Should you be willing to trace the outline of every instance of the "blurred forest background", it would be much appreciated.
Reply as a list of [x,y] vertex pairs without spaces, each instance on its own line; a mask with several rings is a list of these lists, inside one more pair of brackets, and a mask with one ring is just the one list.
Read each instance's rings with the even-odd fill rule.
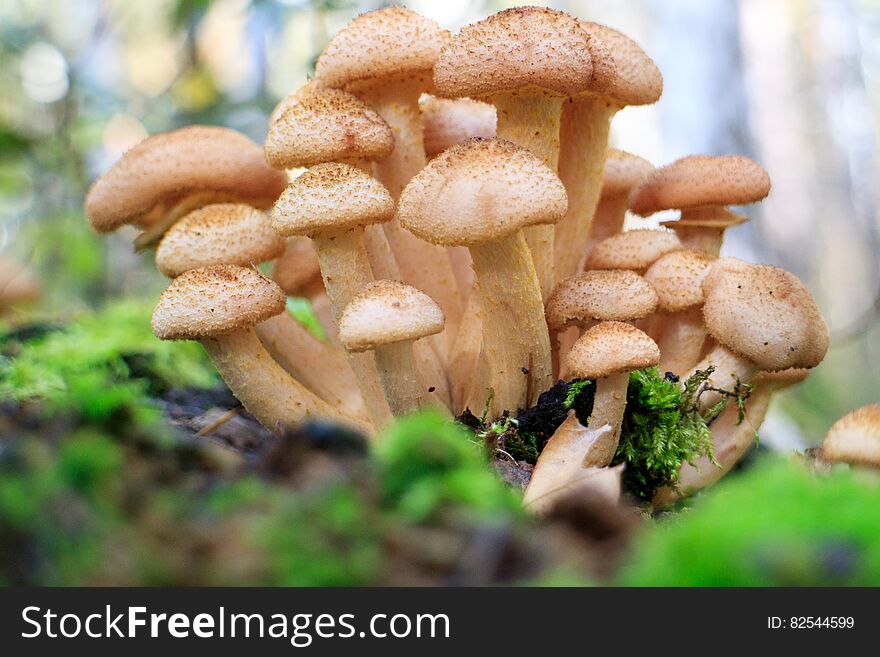
[[[665,74],[665,91],[657,106],[627,109],[614,120],[611,142],[661,165],[690,153],[745,154],[759,161],[772,174],[773,192],[761,206],[747,211],[754,221],[729,231],[724,253],[786,267],[808,282],[831,326],[833,341],[828,357],[805,384],[779,397],[761,435],[767,442],[788,447],[817,443],[834,418],[857,406],[880,399],[880,221],[878,217],[878,120],[880,116],[880,0],[568,0],[544,4],[620,29],[640,42]],[[157,0],[145,3],[115,0],[8,0],[0,4],[0,204],[0,254],[31,264],[46,292],[35,313],[64,320],[119,296],[154,298],[165,285],[148,256],[133,254],[130,234],[94,236],[81,212],[86,186],[125,151],[147,135],[194,123],[229,125],[262,142],[268,114],[276,102],[308,79],[316,56],[330,36],[356,14],[383,5],[379,2],[342,0]],[[516,3],[488,0],[400,1],[452,30]]]

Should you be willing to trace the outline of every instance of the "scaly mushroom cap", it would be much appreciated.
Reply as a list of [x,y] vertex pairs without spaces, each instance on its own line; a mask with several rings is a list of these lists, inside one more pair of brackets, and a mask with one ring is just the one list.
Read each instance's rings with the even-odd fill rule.
[[821,450],[822,455],[826,460],[845,462],[853,464],[866,465],[876,468],[880,467],[880,404],[871,404],[857,409],[842,417],[833,424],[824,438]]
[[140,218],[156,206],[192,193],[214,192],[225,194],[258,207],[270,207],[287,183],[286,174],[267,167],[261,148],[237,131],[221,127],[192,126],[150,137],[131,149],[102,176],[96,180],[86,196],[85,211],[93,227],[99,232],[109,232],[127,223],[140,223]]
[[732,258],[723,258],[711,266],[703,281],[702,287],[706,299],[703,312],[707,330],[718,342],[755,363],[760,369],[772,372],[794,367],[811,368],[819,364],[827,351],[829,338],[827,327],[810,292],[796,276],[777,267],[745,263]]
[[669,253],[659,258],[650,266],[645,274],[646,281],[653,287],[659,298],[659,309],[665,312],[676,312],[700,305],[705,301],[701,284],[713,261],[703,254],[688,250],[681,250]]
[[449,246],[477,244],[510,235],[527,226],[556,223],[564,216],[567,205],[567,197],[564,187],[556,174],[531,152],[508,141],[497,139],[484,140],[476,139],[451,147],[432,160],[408,183],[399,200],[398,217],[402,225],[418,237],[431,243]]
[[696,155],[683,158],[656,170],[634,191],[630,200],[630,208],[639,215],[646,216],[662,210],[748,204],[763,200],[769,193],[771,185],[768,173],[755,162],[743,156],[715,156]]
[[357,158],[379,160],[389,155],[394,147],[393,133],[385,121],[362,101],[347,92],[335,89],[315,89],[286,110],[270,127],[264,147],[266,160],[273,168],[292,168],[312,165],[324,162]]
[[430,158],[457,144],[476,137],[493,138],[496,133],[496,112],[494,106],[467,98],[453,99],[431,98],[421,105],[423,140],[426,155]]
[[441,332],[444,326],[444,315],[439,305],[424,292],[400,282],[388,280],[380,280],[367,284],[361,291],[345,308],[339,321],[339,340],[346,350],[353,352],[362,352],[380,345],[418,339]]
[[660,257],[671,252],[684,249],[676,233],[670,230],[636,229],[614,235],[596,244],[588,255],[586,269],[627,269],[640,272],[645,270]]
[[301,102],[315,92],[317,86],[310,80],[277,103],[270,114],[268,123],[270,128],[285,112]]
[[434,22],[409,9],[398,7],[387,7],[362,14],[354,19],[333,37],[324,49],[316,62],[314,81],[320,86],[342,88],[392,77],[398,78],[423,76],[429,84],[432,69],[442,48],[450,38],[450,33]]
[[39,282],[31,270],[26,266],[6,257],[0,256],[0,309],[7,306],[34,301],[39,298],[41,291]]
[[239,265],[256,264],[273,259],[280,255],[284,247],[284,240],[273,230],[264,212],[243,204],[213,204],[194,211],[184,217],[168,230],[157,248],[155,259],[158,270],[168,277],[175,277],[187,270],[217,264],[234,264]]
[[251,267],[242,267],[235,265],[213,265],[208,267],[189,270],[174,279],[161,296],[154,310],[151,323],[153,332],[158,338],[165,340],[190,340],[231,333],[237,330],[251,327],[285,310],[285,295],[278,285]]
[[613,85],[605,94],[621,105],[643,105],[655,103],[661,96],[663,88],[663,80],[661,72],[655,63],[636,42],[620,32],[609,27],[595,22],[581,21],[580,25],[593,39],[602,43],[610,52],[613,63]]
[[761,384],[767,384],[778,390],[787,388],[801,382],[807,378],[811,372],[811,369],[805,368],[789,368],[776,372],[762,372],[759,376],[759,380]]
[[288,295],[300,295],[309,287],[321,281],[321,273],[318,258],[312,241],[304,236],[287,238],[283,253],[276,261],[273,267],[271,277]]
[[619,373],[643,369],[658,364],[660,357],[660,352],[656,343],[645,333],[631,324],[613,321],[606,321],[598,324],[587,331],[574,344],[566,357],[568,369],[572,376],[579,378],[597,379]]
[[504,10],[476,23],[464,27],[442,50],[434,69],[434,83],[438,94],[449,97],[483,97],[527,87],[541,89],[565,96],[571,96],[590,89],[593,82],[593,67],[588,35],[581,29],[577,20],[562,12],[540,7],[523,7]]
[[655,311],[658,301],[657,294],[644,278],[629,270],[595,270],[578,274],[559,283],[546,304],[546,318],[550,330],[559,330],[567,326],[580,324],[589,320],[606,320],[629,321],[644,318]]
[[358,168],[340,163],[327,163],[312,167],[292,181],[276,203],[272,213],[272,225],[275,230],[285,236],[312,236],[325,232],[342,231],[391,220],[394,215],[394,202],[386,188],[378,181]]
[[627,194],[644,180],[654,170],[654,166],[648,161],[636,155],[617,149],[608,149],[603,174],[603,183],[601,192],[604,197],[612,197]]

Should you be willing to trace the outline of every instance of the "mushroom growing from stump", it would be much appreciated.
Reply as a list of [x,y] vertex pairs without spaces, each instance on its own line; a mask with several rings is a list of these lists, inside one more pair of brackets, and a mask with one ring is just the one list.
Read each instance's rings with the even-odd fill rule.
[[726,228],[744,222],[747,218],[729,211],[726,206],[755,203],[766,197],[770,190],[770,180],[766,171],[754,161],[742,156],[695,156],[683,158],[656,170],[631,194],[630,207],[637,215],[646,216],[662,210],[678,209],[682,212],[679,220],[664,223],[677,232],[685,248],[701,252],[712,258],[718,257]]
[[567,355],[567,366],[571,375],[576,378],[597,380],[593,408],[586,428],[595,431],[608,424],[611,430],[602,434],[591,444],[584,461],[584,467],[593,466],[602,467],[610,464],[617,450],[626,403],[630,372],[656,365],[660,356],[658,347],[651,338],[631,324],[614,321],[606,321],[595,325],[577,340]]
[[156,242],[173,223],[196,208],[210,203],[236,201],[262,208],[270,207],[286,185],[286,175],[268,168],[263,158],[262,149],[245,136],[226,127],[191,126],[147,138],[130,150],[93,184],[86,197],[85,211],[93,227],[100,232],[110,232],[125,224],[141,226],[145,230],[134,243],[140,248]]
[[[569,97],[590,89],[594,82],[589,36],[581,29],[577,20],[563,12],[537,7],[521,7],[502,11],[461,29],[442,50],[434,69],[434,80],[438,95],[449,97],[471,97],[493,103],[497,112],[497,136],[529,149],[552,170],[556,172],[559,156],[559,123],[563,101]],[[554,286],[553,258],[554,250],[554,229],[551,224],[526,228],[525,233],[545,300],[551,294]]]
[[514,411],[534,404],[538,395],[552,385],[551,353],[539,283],[522,231],[530,225],[551,224],[560,219],[566,208],[565,192],[557,176],[532,153],[505,140],[475,140],[452,147],[430,162],[409,184],[401,197],[398,211],[401,224],[421,238],[443,246],[468,246],[473,260],[482,311],[482,344],[479,366],[469,377],[472,383],[467,405],[476,409],[484,408],[488,389],[494,392],[489,407],[490,416],[497,417],[505,410]]
[[177,277],[163,293],[153,313],[152,328],[155,335],[162,340],[197,340],[201,342],[227,386],[248,411],[263,425],[273,431],[315,417],[336,421],[369,432],[369,426],[342,413],[312,393],[294,379],[272,359],[255,334],[253,326],[284,311],[286,297],[277,285],[254,269],[230,265],[215,265],[209,267],[190,270]]
[[826,460],[834,462],[842,462],[875,468],[880,468],[880,404],[871,404],[852,411],[835,422],[828,431],[824,438],[821,449],[821,456]]
[[[740,383],[749,383],[760,371],[775,372],[791,368],[813,368],[821,362],[828,348],[828,329],[810,292],[799,279],[789,272],[773,266],[749,264],[732,258],[724,258],[714,262],[702,283],[705,300],[703,315],[707,330],[717,343],[709,354],[682,378],[686,380],[695,372],[715,368],[708,381],[713,388],[722,388]],[[704,412],[721,400],[721,393],[714,390],[704,390],[699,398],[700,409]]]
[[380,280],[368,284],[345,308],[339,322],[340,341],[349,352],[373,351],[383,390],[392,413],[397,416],[414,412],[431,406],[445,408],[441,402],[430,403],[429,389],[421,379],[413,354],[413,342],[443,330],[444,320],[441,308],[428,295],[405,284],[396,281]]

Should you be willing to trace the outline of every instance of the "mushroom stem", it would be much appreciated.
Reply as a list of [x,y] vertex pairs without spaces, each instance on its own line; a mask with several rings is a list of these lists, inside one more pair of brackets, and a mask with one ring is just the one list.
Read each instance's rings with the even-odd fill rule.
[[487,395],[487,389],[491,388],[494,394],[489,409],[491,417],[498,417],[505,409],[513,412],[536,403],[538,394],[552,386],[551,352],[540,287],[522,230],[512,235],[470,246],[479,290],[483,326],[480,359],[468,398],[471,409],[483,409]]
[[400,416],[433,406],[440,407],[431,403],[429,397],[426,393],[427,389],[419,375],[413,354],[414,341],[403,341],[403,342],[381,345],[374,348],[375,359],[383,390],[392,413],[396,416]]
[[482,338],[482,314],[479,302],[479,293],[474,281],[465,313],[455,338],[451,360],[449,366],[449,378],[452,391],[453,411],[457,414],[464,411],[468,401],[467,396],[470,390],[470,383],[478,362]]
[[583,270],[583,264],[593,245],[622,231],[628,206],[628,194],[617,194],[612,196],[601,196],[592,220],[586,244],[577,267],[577,271]]
[[[497,112],[497,136],[527,148],[544,161],[551,170],[557,170],[560,148],[560,114],[562,110],[562,97],[536,89],[504,94],[493,95],[492,100]],[[526,228],[524,232],[541,287],[543,299],[547,299],[553,290],[555,278],[553,258],[554,250],[554,225],[541,225]]]
[[254,330],[268,352],[288,373],[321,398],[351,416],[367,421],[366,409],[355,378],[344,352],[318,340],[290,315],[285,312],[256,325]]
[[621,425],[626,405],[627,390],[630,376],[629,372],[622,372],[598,379],[596,385],[593,409],[587,424],[588,429],[595,430],[607,425],[612,429],[597,438],[590,446],[583,463],[584,467],[603,467],[610,464],[617,450],[621,429]]
[[330,404],[315,395],[294,379],[273,359],[262,345],[253,328],[236,330],[230,334],[204,338],[200,340],[221,376],[233,394],[258,421],[271,430],[292,425],[312,417],[319,417],[347,424],[367,433],[371,433],[371,427],[366,423],[343,414]]
[[562,280],[576,274],[584,257],[594,215],[600,198],[609,131],[611,120],[620,107],[606,97],[586,96],[565,102],[562,109],[560,124],[560,149],[558,172],[568,194],[568,209],[564,218],[555,227],[555,266],[557,279]]
[[[371,224],[364,227],[363,241],[373,275],[376,279],[400,280],[402,276],[397,261],[387,237],[381,225]],[[373,176],[373,165],[371,161],[361,158],[353,158],[345,162],[360,169],[369,175]]]
[[746,220],[721,206],[708,207],[682,210],[680,220],[665,224],[675,231],[685,249],[696,251],[715,259],[719,257],[725,230],[729,226]]
[[[757,365],[751,361],[735,353],[721,344],[717,344],[706,356],[681,379],[683,384],[687,379],[698,371],[703,371],[713,365],[715,369],[707,380],[708,384],[715,388],[725,389],[738,381],[747,383],[753,379],[759,371]],[[705,390],[699,395],[698,406],[701,413],[708,410],[720,401],[722,397],[721,393],[711,390]]]
[[659,318],[659,334],[656,339],[661,355],[659,366],[660,372],[671,372],[679,376],[691,369],[699,360],[706,337],[706,331],[700,307],[693,307],[688,309],[668,314]]

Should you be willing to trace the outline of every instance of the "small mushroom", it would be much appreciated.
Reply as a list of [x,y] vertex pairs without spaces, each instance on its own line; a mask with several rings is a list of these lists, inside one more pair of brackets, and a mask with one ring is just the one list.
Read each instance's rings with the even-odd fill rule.
[[230,265],[215,265],[204,268],[189,270],[174,279],[161,296],[152,316],[152,328],[155,335],[162,340],[197,340],[201,342],[228,387],[244,406],[262,424],[271,430],[293,425],[310,417],[319,417],[340,422],[364,431],[370,431],[369,425],[346,415],[315,395],[294,379],[272,359],[255,334],[253,326],[284,311],[285,296],[277,285],[254,269]]
[[550,344],[538,280],[522,231],[526,227],[560,220],[566,205],[565,192],[557,176],[529,151],[504,140],[475,140],[451,148],[432,160],[407,186],[400,200],[398,214],[403,226],[421,238],[443,246],[468,246],[473,260],[482,315],[481,363],[472,375],[468,406],[475,409],[484,408],[488,388],[494,392],[488,411],[496,418],[503,411],[529,407],[552,383]]
[[646,178],[642,184],[633,191],[630,201],[631,210],[644,217],[662,210],[677,209],[681,211],[680,220],[664,223],[677,232],[685,248],[701,252],[714,259],[719,256],[724,232],[728,227],[744,222],[747,218],[729,211],[725,206],[755,203],[766,197],[770,190],[770,180],[766,171],[754,161],[741,156],[688,156],[656,170]]
[[[471,97],[493,103],[497,112],[497,136],[529,149],[555,172],[558,164],[560,116],[565,99],[591,88],[594,81],[589,37],[580,27],[578,21],[566,13],[542,7],[520,7],[502,11],[476,23],[466,26],[443,47],[434,69],[434,81],[438,94],[448,97]],[[554,252],[554,229],[551,224],[526,228],[525,233],[545,300],[554,288],[553,256]]]
[[665,254],[682,249],[683,246],[675,233],[667,229],[638,229],[616,234],[596,244],[587,257],[586,270],[606,270],[627,269],[643,274],[657,260]]
[[383,390],[392,413],[396,416],[408,414],[432,406],[448,410],[439,402],[429,403],[428,388],[420,377],[413,354],[413,343],[417,340],[443,331],[444,319],[441,308],[428,295],[405,284],[396,281],[380,280],[368,284],[346,307],[341,316],[339,327],[340,339],[345,349],[357,353],[373,350]]
[[825,460],[875,468],[880,468],[880,404],[872,404],[854,410],[836,421],[828,431],[824,438],[821,449],[821,455]]
[[607,424],[611,430],[592,441],[586,453],[584,466],[604,467],[610,464],[617,449],[626,403],[630,372],[655,365],[659,362],[660,353],[656,343],[646,334],[629,323],[606,321],[595,325],[577,340],[567,355],[568,371],[576,378],[597,379],[593,409],[587,424],[587,429],[596,431]]
[[[828,329],[810,292],[799,279],[789,272],[773,266],[748,264],[733,258],[724,258],[714,262],[703,279],[702,288],[705,298],[703,316],[707,330],[717,343],[705,358],[684,376],[684,381],[695,372],[714,366],[714,371],[707,381],[712,388],[723,388],[737,382],[749,383],[759,371],[775,372],[791,368],[813,368],[821,362],[828,348]],[[700,409],[705,411],[721,400],[721,392],[706,389],[699,397]]]
[[125,224],[141,225],[146,230],[135,243],[140,247],[155,243],[176,220],[202,205],[219,202],[236,201],[262,208],[270,207],[286,185],[286,176],[266,166],[261,149],[244,135],[227,128],[203,126],[192,126],[150,137],[130,150],[93,184],[86,197],[85,210],[93,228],[100,232],[110,232]]

